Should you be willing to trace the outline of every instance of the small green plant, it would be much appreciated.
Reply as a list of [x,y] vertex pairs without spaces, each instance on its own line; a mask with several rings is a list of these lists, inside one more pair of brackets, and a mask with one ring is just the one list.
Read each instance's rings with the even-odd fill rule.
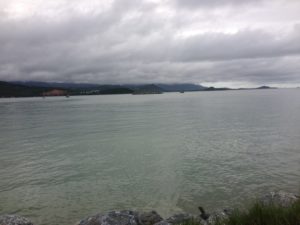
[[283,207],[275,205],[264,205],[260,203],[255,203],[246,211],[242,211],[236,210],[231,214],[227,220],[219,221],[217,225],[222,225],[220,224],[229,225],[300,225],[300,201],[297,202],[288,207]]

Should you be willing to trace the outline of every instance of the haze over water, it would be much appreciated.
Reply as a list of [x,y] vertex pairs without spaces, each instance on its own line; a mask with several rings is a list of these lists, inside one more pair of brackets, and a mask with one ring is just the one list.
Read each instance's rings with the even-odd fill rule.
[[81,96],[75,97],[0,99],[0,213],[15,213],[29,217],[37,224],[58,224],[62,225],[73,224],[78,220],[94,213],[117,209],[156,210],[165,217],[175,212],[183,212],[197,213],[197,206],[201,205],[208,209],[242,205],[248,200],[272,190],[282,189],[287,191],[298,192],[300,182],[300,89],[289,90],[279,89],[273,90],[179,93],[152,95]]

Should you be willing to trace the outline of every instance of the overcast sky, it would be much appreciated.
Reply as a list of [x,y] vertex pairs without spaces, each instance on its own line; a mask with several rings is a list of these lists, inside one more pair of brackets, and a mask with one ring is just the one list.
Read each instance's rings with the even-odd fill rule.
[[261,85],[286,86],[300,86],[300,0],[106,0],[0,0],[0,80],[27,80],[69,82],[108,83],[152,83],[157,82],[168,83],[189,82],[207,85],[235,87],[245,87]]

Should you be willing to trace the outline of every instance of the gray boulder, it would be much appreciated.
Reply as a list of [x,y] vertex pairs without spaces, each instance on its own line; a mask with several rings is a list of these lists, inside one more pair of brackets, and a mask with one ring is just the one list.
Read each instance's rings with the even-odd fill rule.
[[288,193],[283,191],[279,191],[277,192],[271,192],[264,196],[260,199],[260,202],[265,205],[271,205],[271,204],[283,207],[287,207],[296,202],[299,198],[299,196],[294,195],[296,194]]
[[79,225],[138,225],[138,213],[134,211],[125,210],[123,211],[113,211],[109,212],[106,214],[97,214],[91,217],[89,217],[76,224]]
[[33,223],[28,219],[24,217],[16,215],[1,215],[0,218],[0,225],[33,225]]
[[215,224],[219,221],[224,221],[222,220],[228,219],[228,218],[233,211],[233,209],[224,209],[222,210],[218,210],[212,213],[211,214],[207,221],[206,220],[207,224]]
[[101,225],[137,225],[137,213],[133,211],[129,211],[128,210],[124,211],[116,211],[110,212],[103,216],[102,218]]
[[180,214],[176,214],[172,216],[165,220],[161,220],[160,222],[153,224],[156,225],[171,225],[180,224],[193,220],[197,219],[197,218],[190,214],[184,213],[178,213]]
[[178,213],[180,214],[176,214],[172,216],[167,219],[166,218],[166,222],[170,223],[171,224],[178,224],[186,222],[197,219],[193,216],[193,215],[185,213]]
[[155,211],[149,211],[151,212],[146,212],[140,213],[138,217],[138,221],[140,225],[152,225],[159,222],[163,220],[163,218]]
[[75,224],[78,225],[99,225],[101,224],[101,220],[103,215],[101,214],[96,214],[96,215],[86,218]]

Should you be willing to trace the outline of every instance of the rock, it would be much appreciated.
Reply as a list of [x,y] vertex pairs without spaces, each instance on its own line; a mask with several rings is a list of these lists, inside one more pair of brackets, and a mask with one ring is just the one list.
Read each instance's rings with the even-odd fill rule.
[[201,217],[199,218],[206,221],[210,216],[210,214],[206,213],[203,207],[199,206],[198,208],[200,212],[201,213],[199,217]]
[[211,214],[207,221],[208,224],[216,224],[217,221],[221,221],[227,219],[228,219],[229,215],[234,211],[231,209],[225,209],[221,210],[218,210],[212,213]]
[[137,213],[136,213],[132,211],[129,211],[125,210],[127,211],[122,211],[120,212],[116,211],[110,212],[102,217],[101,225],[137,225]]
[[103,215],[101,214],[96,214],[96,215],[86,218],[75,224],[78,225],[100,225],[101,223],[101,219]]
[[154,224],[155,225],[177,225],[186,223],[191,222],[193,222],[197,224],[208,224],[205,221],[200,218],[200,216],[196,216],[186,213],[180,213],[172,216],[165,220],[163,220],[159,222]]
[[159,222],[154,224],[155,225],[173,225],[165,220],[163,220]]
[[228,216],[232,215],[233,214],[235,210],[232,208],[227,208],[223,209],[223,212]]
[[163,220],[163,218],[155,211],[150,211],[152,212],[148,212],[140,213],[138,217],[138,221],[140,225],[152,225],[159,222]]
[[181,214],[176,214],[172,216],[167,219],[166,220],[167,223],[174,224],[178,224],[193,220],[197,219],[193,216],[193,215],[185,213],[179,213]]
[[277,206],[286,207],[287,207],[296,202],[299,198],[299,197],[291,193],[288,193],[283,191],[280,191],[276,192],[271,192],[260,199],[260,202],[265,205],[269,205],[273,204]]
[[138,225],[138,213],[134,211],[126,210],[122,211],[113,211],[109,212],[106,214],[97,214],[91,217],[85,219],[79,222],[78,225]]
[[16,215],[4,215],[0,216],[0,225],[33,225],[33,223],[28,219],[24,217]]

